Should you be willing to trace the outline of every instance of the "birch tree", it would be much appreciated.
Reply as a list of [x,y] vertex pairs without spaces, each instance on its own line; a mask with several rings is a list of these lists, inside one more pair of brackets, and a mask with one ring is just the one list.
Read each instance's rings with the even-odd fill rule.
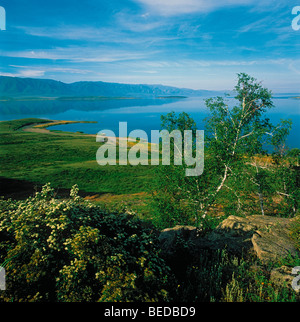
[[[242,184],[242,181],[247,181],[246,172],[243,173],[242,169],[245,162],[245,157],[249,158],[254,155],[263,153],[267,143],[270,139],[270,134],[274,127],[266,116],[266,112],[273,107],[272,96],[271,92],[265,88],[254,78],[244,73],[240,73],[235,88],[235,99],[236,105],[232,107],[228,105],[226,98],[221,97],[213,98],[206,100],[206,104],[209,109],[211,114],[206,121],[206,144],[209,154],[214,156],[219,165],[220,170],[216,179],[217,186],[209,188],[207,201],[203,209],[202,217],[206,217],[208,209],[212,206],[221,190],[225,189],[230,190],[236,198],[239,205],[241,197],[236,186]],[[260,190],[261,186],[259,179],[261,176],[257,175],[256,180],[259,191]],[[262,192],[259,192],[261,208],[263,207]]]
[[[172,209],[170,194],[175,196],[174,201],[185,205],[194,219],[195,225],[199,225],[203,220],[207,220],[207,215],[216,204],[221,195],[226,199],[227,204],[235,204],[237,212],[242,210],[242,206],[245,199],[245,192],[250,188],[256,190],[258,208],[264,215],[264,192],[267,182],[266,177],[268,172],[257,164],[253,165],[249,160],[256,155],[261,155],[267,153],[268,144],[279,142],[284,137],[277,130],[281,127],[272,125],[267,115],[268,110],[274,107],[272,100],[272,93],[254,78],[244,73],[239,73],[235,90],[234,103],[226,97],[207,98],[206,105],[210,114],[205,120],[205,163],[204,172],[201,176],[188,178],[182,176],[182,172],[179,168],[176,172],[167,168],[160,174],[160,185],[168,184],[164,188],[170,193],[163,196],[165,202],[163,206],[165,214],[169,205]],[[177,127],[185,128],[184,124],[194,124],[187,118],[183,121],[182,117],[177,119],[174,114],[169,118],[164,118],[164,125],[173,129]],[[171,177],[167,182],[163,180],[167,177]],[[289,131],[280,131],[286,135]]]

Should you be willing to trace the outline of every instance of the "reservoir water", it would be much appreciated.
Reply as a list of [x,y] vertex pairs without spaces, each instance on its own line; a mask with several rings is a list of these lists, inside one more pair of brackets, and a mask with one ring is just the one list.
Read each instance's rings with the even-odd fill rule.
[[[31,101],[14,101],[0,102],[0,120],[8,120],[34,117],[55,120],[88,121],[94,121],[98,123],[80,123],[54,126],[49,129],[54,130],[58,130],[75,132],[80,131],[89,134],[95,134],[106,129],[111,130],[118,136],[119,130],[119,122],[127,122],[128,128],[128,133],[133,130],[140,129],[146,131],[149,141],[151,130],[160,130],[160,115],[174,111],[177,113],[184,111],[189,114],[196,122],[199,129],[204,129],[204,120],[209,114],[205,104],[205,98],[201,97],[193,98],[170,98],[148,99],[111,99],[90,101],[86,100],[70,101],[59,100]],[[300,147],[300,100],[293,98],[281,96],[273,98],[274,108],[269,110],[267,114],[273,124],[278,123],[280,119],[292,119],[293,123],[293,127],[288,140],[288,144],[290,148]],[[229,106],[234,105],[234,99],[228,98]]]

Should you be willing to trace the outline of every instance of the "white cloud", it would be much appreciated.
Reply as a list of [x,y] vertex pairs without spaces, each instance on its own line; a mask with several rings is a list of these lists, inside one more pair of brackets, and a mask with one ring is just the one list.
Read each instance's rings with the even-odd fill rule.
[[243,5],[248,5],[257,2],[253,0],[225,0],[221,1],[217,0],[160,0],[135,0],[135,1],[160,14],[168,16],[173,15],[184,14],[196,12],[208,12],[216,9],[221,8],[228,6]]
[[17,68],[23,70],[35,70],[39,71],[43,70],[43,72],[54,72],[67,73],[82,74],[86,74],[91,73],[91,70],[80,69],[78,68],[59,67],[50,67],[46,65],[38,66],[31,66],[13,65],[9,65],[9,67]]
[[63,25],[55,27],[49,28],[44,27],[22,26],[16,26],[16,28],[22,30],[27,34],[32,36],[52,38],[58,39],[69,40],[84,40],[103,41],[103,39],[111,38],[116,39],[114,38],[120,37],[121,34],[111,29],[103,28],[97,28],[85,26],[80,27],[71,25]]
[[300,69],[298,68],[299,64],[300,61],[298,60],[299,61],[290,62],[288,66],[289,70],[299,75],[300,75]]
[[40,77],[44,76],[45,72],[46,71],[40,70],[32,70],[28,69],[30,70],[22,70],[20,73],[21,76],[24,77]]
[[156,74],[159,72],[155,70],[136,70],[132,72],[136,73],[149,74]]
[[110,63],[124,61],[132,61],[144,59],[151,55],[157,53],[155,52],[144,51],[139,52],[132,50],[124,50],[116,49],[112,52],[110,48],[104,47],[100,48],[75,46],[74,47],[62,48],[60,47],[47,50],[18,51],[2,51],[1,56],[20,58],[34,59],[39,60],[62,60],[74,62],[87,62]]
[[18,58],[40,59],[48,59],[52,60],[63,59],[63,56],[57,53],[55,53],[52,51],[37,50],[33,50],[31,51],[3,51],[1,52],[1,56],[13,57]]
[[206,60],[188,59],[183,60],[172,61],[143,61],[143,66],[160,69],[179,68],[184,68],[192,69],[199,68],[208,68],[222,66],[220,67],[241,66],[264,65],[269,64],[279,65],[286,64],[287,60],[283,59],[265,60],[267,59],[247,60]]
[[53,67],[46,65],[33,66],[19,65],[8,65],[12,69],[8,72],[0,72],[0,76],[18,77],[37,78],[51,77],[51,79],[53,75],[59,75],[65,77],[61,75],[89,75],[93,72],[90,70],[75,68],[71,68],[63,66],[59,67]]
[[[168,25],[166,23],[158,21],[148,21],[147,14],[146,17],[141,16],[137,19],[135,16],[127,15],[119,13],[116,17],[116,26],[108,28],[104,27],[97,28],[91,27],[80,27],[69,25],[65,25],[52,28],[25,26],[17,26],[16,28],[24,32],[28,35],[37,37],[50,38],[68,41],[87,41],[96,45],[104,45],[104,44],[112,46],[117,45],[139,45],[143,44],[143,46],[147,45],[151,42],[156,41],[174,40],[176,37],[167,36],[163,37],[157,36],[157,34],[152,32],[154,29],[158,29]],[[130,34],[133,32],[136,33],[134,37]],[[145,35],[146,31],[149,34]]]
[[40,77],[44,76],[45,72],[44,70],[40,70],[32,69],[34,70],[29,69],[25,69],[15,73],[6,73],[0,72],[1,77],[2,76],[19,77],[27,77],[29,78]]

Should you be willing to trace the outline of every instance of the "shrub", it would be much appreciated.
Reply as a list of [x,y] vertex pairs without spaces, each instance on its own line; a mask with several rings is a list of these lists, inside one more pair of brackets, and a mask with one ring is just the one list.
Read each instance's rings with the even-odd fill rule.
[[77,195],[78,187],[74,186],[71,191],[69,200],[61,200],[53,198],[53,188],[48,184],[43,187],[42,191],[24,201],[17,202],[9,200],[0,200],[0,263],[5,263],[7,290],[0,293],[0,301],[70,301],[74,302],[99,301],[156,301],[168,299],[167,286],[169,274],[169,269],[159,255],[155,235],[139,221],[125,214],[111,214],[104,212],[101,208],[83,200]]
[[300,251],[300,215],[299,215],[295,217],[291,230],[291,235],[293,239],[298,250]]

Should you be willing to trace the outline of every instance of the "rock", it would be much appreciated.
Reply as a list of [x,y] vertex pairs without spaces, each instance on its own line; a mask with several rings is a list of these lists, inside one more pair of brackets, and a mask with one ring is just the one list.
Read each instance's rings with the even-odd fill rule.
[[213,233],[208,236],[209,240],[214,241],[219,245],[227,245],[228,249],[235,252],[252,252],[264,263],[276,260],[290,255],[294,257],[299,254],[292,239],[289,234],[290,229],[293,219],[256,215],[244,217],[230,216],[219,225]]
[[285,257],[288,255],[295,256],[299,255],[294,243],[289,234],[290,227],[294,219],[256,215],[244,217],[230,216],[217,226],[215,230],[203,237],[200,232],[196,227],[186,226],[177,226],[173,228],[166,229],[161,232],[159,238],[163,253],[170,254],[176,252],[176,240],[180,239],[185,241],[190,247],[185,251],[194,255],[198,253],[203,249],[220,249],[227,248],[228,251],[238,255],[245,254],[254,254],[261,260],[263,264]]
[[252,225],[248,219],[240,217],[234,216],[230,216],[217,226],[215,230],[206,236],[211,245],[210,247],[214,249],[227,248],[227,250],[233,253],[240,254],[244,251],[248,251],[252,246],[251,239],[256,229],[256,226]]
[[292,269],[291,267],[283,266],[282,267],[276,268],[271,271],[270,277],[270,281],[277,285],[281,287],[289,287],[291,290],[292,288],[292,283],[295,277],[295,275],[292,275]]
[[[173,228],[168,228],[162,231],[159,236],[160,245],[164,255],[171,255],[177,251],[178,242],[185,242],[185,245],[189,247],[186,252],[193,253],[198,249],[204,247],[203,242],[205,241],[200,238],[200,231],[196,227],[190,226],[180,226],[178,225]],[[199,244],[203,244],[200,247],[199,248]]]

